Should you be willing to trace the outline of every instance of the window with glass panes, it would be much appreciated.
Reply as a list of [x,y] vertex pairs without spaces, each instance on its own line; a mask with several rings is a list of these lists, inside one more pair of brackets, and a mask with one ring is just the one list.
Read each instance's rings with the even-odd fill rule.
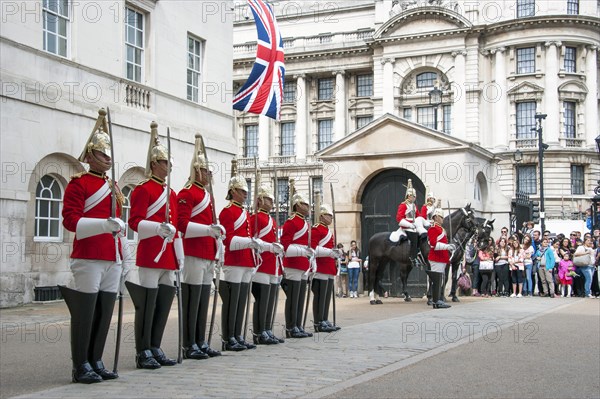
[[356,118],[356,125],[357,129],[359,129],[367,125],[373,120],[373,116],[361,116]]
[[417,88],[421,88],[434,87],[435,84],[437,80],[437,74],[433,72],[423,72],[425,73],[418,74],[416,77],[416,82]]
[[296,82],[294,81],[285,81],[283,89],[283,102],[286,103],[291,103],[295,102],[296,98]]
[[130,201],[131,193],[133,192],[134,186],[128,185],[121,190],[124,198],[122,209],[121,218],[126,226],[126,234],[127,240],[136,240],[136,234],[134,230],[130,228],[128,224],[128,220],[130,215],[131,205]]
[[[321,203],[323,203],[324,194],[323,189],[323,181],[322,177],[318,176],[320,177],[312,177],[312,181],[313,199],[315,198],[315,193],[318,191],[320,194]],[[317,222],[316,220],[315,223]]]
[[524,74],[531,73],[535,72],[535,47],[530,47],[526,48],[521,48],[517,49],[517,74]]
[[138,82],[142,81],[144,46],[144,30],[145,26],[144,21],[144,15],[136,10],[126,7],[125,33],[126,51],[126,78]]
[[537,184],[536,165],[521,165],[517,167],[517,191],[520,191],[526,194],[537,194]]
[[521,102],[516,104],[516,139],[531,139],[537,137],[536,132],[531,130],[536,127],[535,119],[536,107],[536,102]]
[[333,139],[333,120],[331,119],[318,120],[318,150],[321,150],[328,146],[332,143]]
[[418,123],[432,129],[435,129],[435,114],[437,111],[436,107],[417,107],[417,123]]
[[252,158],[258,155],[258,125],[245,125],[244,140],[244,157],[248,158]]
[[294,144],[295,136],[295,122],[286,122],[280,124],[280,131],[281,135],[280,140],[280,156],[290,156],[294,155],[295,151],[295,142]]
[[49,175],[44,175],[39,182],[36,188],[36,198],[35,221],[34,235],[36,240],[60,240],[62,237],[61,218],[62,198],[62,189],[57,179]]
[[584,177],[584,169],[583,165],[571,165],[571,187],[572,195],[581,195],[585,194]]
[[188,35],[188,54],[187,77],[187,99],[195,102],[199,102],[199,91],[201,80],[202,57],[203,45],[202,41]]
[[410,121],[411,119],[412,121],[412,109],[410,108],[404,108],[403,111],[403,118]]
[[517,17],[520,18],[532,16],[535,16],[535,0],[517,0]]
[[359,97],[369,97],[373,95],[373,75],[369,74],[370,75],[359,75],[356,77],[357,95]]
[[579,0],[567,0],[567,14],[572,15],[578,15],[579,13]]
[[67,56],[68,45],[69,13],[69,0],[43,0],[42,4],[43,18],[43,47],[45,51],[65,57]]
[[334,78],[324,78],[322,79],[318,79],[318,100],[332,100],[334,93]]
[[564,60],[564,68],[565,72],[575,73],[576,71],[576,48],[574,47],[566,47],[565,49]]
[[449,105],[445,105],[442,107],[443,115],[443,124],[442,131],[447,134],[451,134],[451,118],[452,120],[451,111],[451,106]]
[[576,102],[565,101],[563,104],[564,112],[564,124],[565,138],[576,138]]

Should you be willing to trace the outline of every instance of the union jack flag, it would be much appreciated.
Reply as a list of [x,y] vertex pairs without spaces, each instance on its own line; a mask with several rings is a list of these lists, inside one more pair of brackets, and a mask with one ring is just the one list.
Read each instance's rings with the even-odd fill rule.
[[235,96],[233,100],[233,109],[263,115],[276,120],[280,119],[285,69],[284,61],[283,42],[272,8],[261,0],[247,0],[253,13],[258,35],[256,59],[248,79]]

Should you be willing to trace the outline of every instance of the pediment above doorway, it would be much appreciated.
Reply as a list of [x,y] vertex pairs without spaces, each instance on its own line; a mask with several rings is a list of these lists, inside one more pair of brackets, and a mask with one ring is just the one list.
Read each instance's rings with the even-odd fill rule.
[[385,114],[364,127],[336,142],[316,154],[320,158],[325,159],[330,158],[361,157],[385,157],[390,156],[397,157],[401,156],[411,157],[423,153],[439,152],[443,153],[473,148],[473,144],[466,142],[443,133],[432,130],[423,126],[389,114]]

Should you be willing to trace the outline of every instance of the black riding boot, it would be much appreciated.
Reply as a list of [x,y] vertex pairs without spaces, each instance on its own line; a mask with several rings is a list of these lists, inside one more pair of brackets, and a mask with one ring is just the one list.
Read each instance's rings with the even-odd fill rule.
[[164,332],[168,319],[169,314],[176,291],[176,287],[160,284],[159,284],[151,335],[151,350],[156,361],[163,366],[172,366],[176,364],[176,360],[168,358],[160,348]]
[[199,286],[201,287],[200,302],[198,310],[195,341],[201,351],[210,357],[220,356],[222,352],[210,348],[209,343],[205,341],[206,333],[206,329],[208,317],[208,310],[210,301],[211,287],[210,283]]
[[296,324],[298,318],[297,314],[301,285],[300,281],[287,280],[285,279],[281,282],[287,297],[285,304],[286,334],[286,338],[304,338],[308,336],[299,330]]
[[267,308],[266,325],[267,333],[271,338],[276,340],[280,343],[284,343],[286,341],[282,338],[279,338],[274,335],[273,331],[273,327],[274,319],[273,314],[275,310],[275,303],[279,286],[278,284],[270,284],[269,299]]
[[245,319],[246,307],[248,299],[249,300],[248,296],[250,287],[250,283],[243,283],[243,282],[239,285],[241,286],[239,299],[236,314],[234,335],[237,341],[248,349],[254,349],[257,347],[255,345],[246,341],[244,336],[242,336],[242,332]]
[[307,336],[312,338],[313,334],[304,330],[303,325],[303,317],[305,309],[305,303],[308,286],[307,280],[300,280],[300,286],[298,304],[296,321],[296,325],[299,331]]
[[255,282],[252,286],[252,292],[255,299],[253,310],[253,336],[254,344],[269,345],[276,344],[280,341],[271,338],[267,332],[267,313],[269,301],[270,285],[257,283]]
[[430,271],[426,271],[427,275],[429,276],[428,281],[428,288],[426,296],[427,296],[427,305],[429,306],[433,305],[432,295],[432,291],[433,283],[430,275]]
[[151,348],[151,335],[152,327],[156,305],[156,300],[158,292],[158,288],[146,288],[127,281],[125,284],[135,307],[135,319],[134,323],[136,354],[136,367],[146,369],[156,369],[162,367],[154,358]]
[[201,285],[193,285],[185,283],[181,283],[182,295],[182,312],[183,318],[182,322],[183,326],[183,357],[186,359],[207,359],[208,355],[201,351],[196,342],[196,332],[197,326],[198,310],[200,303]]
[[76,382],[89,384],[103,381],[102,377],[94,371],[88,360],[88,352],[90,345],[94,315],[98,293],[85,293],[74,290],[64,286],[58,286],[71,314],[71,342],[72,368],[72,382]]
[[331,332],[336,330],[330,327],[325,320],[325,312],[327,289],[327,280],[314,279],[312,283],[313,301],[313,314],[314,320],[313,320],[315,332]]
[[240,283],[232,283],[225,281],[221,281],[219,285],[219,293],[223,302],[221,315],[222,333],[222,349],[225,351],[238,351],[245,350],[246,347],[238,343],[235,337],[235,313],[237,310],[237,304],[239,300],[240,290]]
[[105,380],[109,380],[118,378],[118,374],[110,371],[106,369],[102,361],[102,356],[105,346],[107,336],[109,331],[115,303],[116,299],[116,293],[99,291],[94,316],[94,320],[88,358],[95,372]]
[[327,280],[327,291],[325,303],[324,317],[324,321],[328,324],[329,327],[335,329],[335,331],[339,330],[342,328],[340,326],[334,325],[329,321],[328,317],[331,301],[334,294],[334,280],[330,278],[330,279]]
[[444,273],[440,273],[431,271],[429,273],[433,283],[432,291],[433,303],[433,309],[439,309],[450,308],[451,306],[446,304],[444,301],[440,299],[442,287],[442,282],[444,277]]
[[409,242],[410,245],[409,258],[414,268],[419,267],[419,264],[417,258],[418,251],[419,247],[418,246],[419,238],[418,233],[414,232],[406,232]]

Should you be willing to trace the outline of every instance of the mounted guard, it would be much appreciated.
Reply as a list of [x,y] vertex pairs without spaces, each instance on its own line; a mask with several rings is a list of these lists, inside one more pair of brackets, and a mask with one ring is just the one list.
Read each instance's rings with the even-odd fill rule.
[[178,229],[184,233],[185,266],[183,270],[182,296],[183,324],[183,357],[190,359],[206,359],[210,357],[220,356],[221,352],[211,348],[206,340],[206,329],[212,281],[216,263],[219,240],[224,240],[225,229],[214,220],[213,211],[214,204],[213,199],[206,187],[210,182],[210,172],[202,136],[198,134],[195,137],[195,146],[190,168],[190,175],[187,183],[178,195]]
[[111,321],[122,270],[122,247],[120,238],[124,236],[125,224],[119,217],[123,198],[114,181],[107,177],[106,172],[113,167],[113,160],[111,156],[112,144],[109,136],[105,109],[99,109],[96,123],[78,160],[89,164],[89,172],[73,176],[66,188],[62,213],[64,227],[75,234],[71,256],[70,266],[73,276],[74,289],[63,286],[58,286],[71,314],[71,334],[72,382],[89,384],[118,378],[117,373],[106,369],[102,360],[102,356]]
[[426,232],[422,224],[422,218],[417,221],[420,215],[417,207],[415,203],[416,197],[416,191],[412,185],[412,180],[408,179],[407,187],[405,197],[405,201],[400,204],[397,212],[396,219],[399,225],[398,229],[390,234],[389,238],[391,242],[400,244],[404,241],[408,240],[410,244],[410,250],[409,257],[413,267],[418,267],[421,263],[417,257],[419,250],[419,237]]
[[158,135],[158,123],[152,122],[145,174],[149,178],[138,184],[131,194],[131,206],[129,226],[138,233],[139,244],[137,250],[136,263],[138,267],[140,286],[130,281],[125,283],[135,307],[135,325],[136,367],[144,369],[156,369],[162,366],[173,366],[178,362],[167,357],[161,349],[162,339],[176,290],[173,284],[174,279],[173,271],[177,270],[179,261],[183,254],[178,251],[174,242],[177,238],[177,230],[172,223],[177,223],[177,200],[175,192],[169,188],[168,180],[172,165],[168,149],[160,143]]

